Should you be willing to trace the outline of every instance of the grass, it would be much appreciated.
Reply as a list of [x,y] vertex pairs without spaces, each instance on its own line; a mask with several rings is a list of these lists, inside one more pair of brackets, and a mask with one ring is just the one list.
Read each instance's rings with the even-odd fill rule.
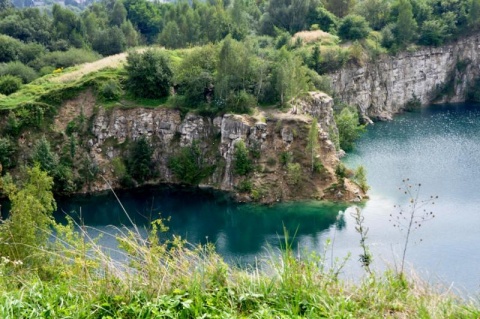
[[159,235],[167,229],[162,220],[156,220],[147,234],[134,226],[118,230],[119,253],[127,259],[129,264],[122,264],[115,261],[84,232],[85,228],[77,225],[79,231],[74,231],[72,222],[67,226],[57,226],[57,236],[51,247],[38,251],[45,254],[44,264],[33,267],[2,258],[0,262],[0,318],[7,318],[478,318],[480,314],[478,305],[463,301],[448,292],[442,293],[412,277],[399,276],[390,271],[366,276],[358,283],[351,283],[340,280],[337,275],[343,265],[328,267],[325,259],[326,251],[321,254],[312,253],[302,259],[293,254],[287,232],[281,254],[273,254],[249,270],[228,266],[216,252],[213,245],[193,246],[178,238],[159,241]]

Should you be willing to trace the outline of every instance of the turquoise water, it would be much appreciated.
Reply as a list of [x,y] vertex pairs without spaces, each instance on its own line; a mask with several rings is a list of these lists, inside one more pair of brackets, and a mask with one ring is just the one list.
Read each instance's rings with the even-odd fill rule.
[[[405,236],[389,222],[389,215],[395,212],[394,204],[403,204],[406,200],[398,190],[403,178],[422,184],[420,197],[440,196],[432,208],[436,216],[413,233],[406,260],[422,278],[432,283],[439,283],[468,295],[480,293],[480,136],[480,107],[463,105],[433,106],[414,113],[399,115],[393,122],[373,124],[358,143],[356,149],[343,160],[351,167],[362,165],[366,168],[368,181],[371,186],[370,199],[363,208],[366,224],[369,228],[368,243],[374,256],[374,269],[381,271],[388,267],[398,267]],[[135,223],[145,225],[161,213],[163,217],[170,216],[170,234],[177,234],[193,243],[215,242],[219,252],[231,263],[246,264],[253,263],[278,248],[283,241],[283,225],[292,233],[296,233],[294,247],[300,251],[316,251],[321,254],[328,238],[333,242],[326,255],[328,266],[335,260],[352,254],[341,274],[354,280],[363,274],[358,261],[359,239],[348,205],[329,204],[314,202],[284,203],[271,206],[263,206],[235,204],[223,195],[217,193],[162,187],[117,193]],[[92,233],[106,232],[115,233],[113,226],[131,225],[113,194],[58,200],[59,219],[64,212],[76,211],[86,224],[95,228]],[[113,237],[104,236],[101,243],[106,246],[114,247],[116,243]]]

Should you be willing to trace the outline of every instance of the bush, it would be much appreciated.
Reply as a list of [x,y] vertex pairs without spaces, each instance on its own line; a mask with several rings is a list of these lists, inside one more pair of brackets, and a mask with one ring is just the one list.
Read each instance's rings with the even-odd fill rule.
[[358,40],[365,39],[368,35],[371,30],[367,22],[364,17],[356,15],[347,15],[342,21],[340,25],[338,30],[338,34],[342,39],[347,40]]
[[2,94],[9,95],[19,90],[22,85],[22,80],[19,78],[15,76],[9,75],[3,75],[5,76],[0,76],[0,93]]
[[293,161],[293,154],[291,152],[285,151],[280,153],[280,161],[281,165],[285,166]]
[[122,95],[122,90],[119,82],[115,80],[109,80],[101,85],[99,92],[102,98],[107,101],[111,101],[118,100]]
[[15,151],[13,144],[10,140],[11,139],[0,137],[0,167],[3,167],[3,169],[7,169],[15,165],[15,162],[12,157]]
[[234,159],[234,170],[235,174],[240,175],[246,175],[253,171],[253,166],[252,162],[249,157],[248,151],[243,141],[240,141],[235,144]]
[[127,82],[127,86],[129,90],[134,96],[148,98],[159,98],[168,96],[172,82],[173,73],[170,67],[170,63],[169,58],[164,51],[154,50],[149,49],[143,53],[130,52],[127,58],[127,64],[125,68],[128,74]]
[[16,39],[6,35],[1,35],[0,33],[0,63],[3,62],[8,62],[18,60],[20,53],[21,48],[24,44],[22,42]]
[[208,165],[203,157],[202,153],[196,141],[194,141],[191,146],[182,148],[177,156],[172,157],[169,162],[169,167],[177,178],[184,183],[193,185],[197,185],[205,178],[212,174],[215,166]]
[[0,66],[0,76],[6,75],[10,75],[15,76],[21,79],[23,83],[28,83],[36,79],[38,76],[37,72],[32,68],[23,64],[23,63],[16,61],[14,62],[10,62],[6,64]]
[[72,48],[65,52],[61,51],[56,51],[48,53],[36,59],[30,64],[37,70],[39,70],[46,66],[52,66],[55,68],[64,68],[84,63],[96,61],[102,57],[97,53],[89,50]]
[[238,184],[236,188],[238,192],[243,193],[249,193],[252,191],[253,187],[252,182],[249,180],[243,180]]
[[153,148],[149,144],[145,137],[141,137],[141,138],[134,142],[131,148],[128,160],[127,161],[127,168],[129,173],[133,178],[139,182],[142,182],[153,176],[153,168],[154,164],[152,160]]
[[107,30],[99,31],[95,37],[92,43],[92,48],[104,56],[114,55],[120,53],[124,51],[126,47],[126,41],[125,37],[123,33],[119,27],[115,26],[116,27],[108,28]]
[[346,107],[341,110],[340,114],[336,115],[335,118],[339,133],[339,140],[340,146],[343,150],[348,151],[353,149],[354,145],[354,141],[359,138],[361,134],[365,131],[365,126],[359,124],[359,119],[358,112],[354,108],[350,107]]
[[298,163],[289,163],[287,166],[287,181],[288,183],[293,185],[297,185],[300,183],[302,176],[302,169],[300,164]]

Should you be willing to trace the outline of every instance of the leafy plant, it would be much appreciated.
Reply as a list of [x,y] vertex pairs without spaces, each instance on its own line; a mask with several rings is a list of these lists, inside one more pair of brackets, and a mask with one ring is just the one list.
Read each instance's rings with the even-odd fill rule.
[[143,182],[147,179],[152,177],[154,172],[153,171],[154,164],[152,160],[153,149],[146,138],[143,136],[136,141],[132,144],[126,164],[130,176],[139,182]]
[[302,169],[300,164],[298,163],[291,163],[287,164],[287,182],[292,185],[298,185],[300,182],[302,178]]
[[253,165],[251,160],[249,157],[249,153],[243,141],[237,141],[239,142],[235,143],[235,147],[233,159],[234,159],[233,163],[234,167],[233,167],[235,174],[240,175],[247,175],[251,172],[253,171]]
[[365,125],[360,125],[359,120],[358,112],[351,107],[346,107],[341,110],[341,112],[335,116],[335,120],[338,128],[339,136],[339,143],[341,148],[346,151],[352,150],[354,146],[354,141],[359,138],[361,134],[365,131]]
[[360,235],[361,239],[360,240],[360,245],[362,249],[362,253],[359,256],[359,261],[361,262],[362,266],[365,270],[365,271],[371,275],[372,273],[370,266],[373,261],[373,257],[366,242],[369,228],[364,226],[364,217],[361,212],[360,208],[355,207],[353,212],[351,214],[355,221],[355,228],[356,232]]
[[9,95],[19,90],[22,85],[22,80],[18,77],[11,75],[2,75],[4,76],[0,76],[0,93],[5,95]]
[[197,185],[205,178],[212,174],[215,166],[208,164],[205,159],[199,146],[197,141],[193,141],[191,146],[181,148],[179,154],[171,158],[168,165],[178,180],[186,184]]

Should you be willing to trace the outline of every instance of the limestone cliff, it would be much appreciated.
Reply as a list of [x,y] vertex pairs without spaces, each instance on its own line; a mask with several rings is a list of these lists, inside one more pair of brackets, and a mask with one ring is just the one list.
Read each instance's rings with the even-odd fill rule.
[[[114,159],[123,160],[128,154],[128,145],[144,135],[154,149],[153,160],[155,164],[156,177],[146,183],[180,183],[178,179],[169,167],[169,160],[183,148],[191,146],[194,141],[199,148],[204,159],[215,168],[212,173],[201,181],[203,187],[209,187],[234,193],[240,201],[272,202],[299,199],[308,199],[361,200],[363,194],[357,186],[347,180],[338,180],[335,171],[338,162],[337,151],[328,134],[338,132],[333,116],[333,99],[325,94],[317,92],[312,92],[296,101],[289,112],[271,111],[258,112],[253,116],[227,114],[221,117],[211,118],[189,113],[183,119],[179,111],[167,108],[95,109],[89,107],[81,113],[88,117],[90,125],[82,143],[90,160],[99,170],[101,174],[92,185],[84,186],[83,191],[96,191],[108,189],[107,180],[114,187],[121,187],[120,178],[115,170]],[[79,116],[80,105],[85,106],[86,102],[93,104],[91,93],[86,92],[73,101],[66,103],[60,110],[55,122],[56,131],[61,132],[69,122]],[[324,167],[320,172],[311,173],[311,157],[306,151],[308,134],[312,121],[312,116],[318,119],[319,147],[315,156]],[[250,154],[255,170],[246,176],[235,175],[235,145],[241,141],[244,143]],[[287,161],[298,166],[299,170],[292,173],[282,156],[288,157]],[[239,190],[241,184],[248,184],[247,189]],[[297,174],[296,179],[291,178],[293,173]]]
[[405,52],[392,56],[385,56],[362,66],[355,66],[351,65],[331,75],[332,87],[336,97],[349,104],[356,105],[363,116],[375,119],[390,119],[393,114],[401,112],[409,101],[416,97],[424,105],[434,102],[460,102],[465,101],[468,88],[472,81],[480,76],[480,35],[475,35],[438,48],[426,48],[413,52]]

